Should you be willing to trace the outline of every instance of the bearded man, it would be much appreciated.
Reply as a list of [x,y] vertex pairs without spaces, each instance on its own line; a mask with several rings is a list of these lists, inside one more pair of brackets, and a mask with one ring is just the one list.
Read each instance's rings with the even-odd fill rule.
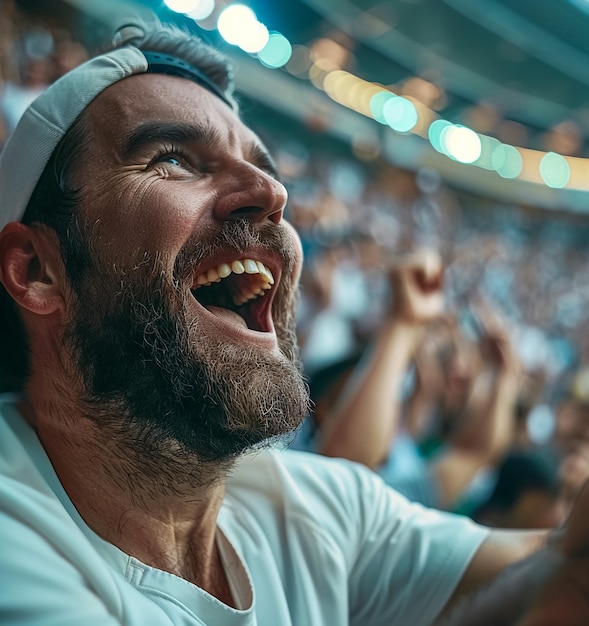
[[[385,487],[378,478],[354,464],[265,448],[294,430],[307,411],[307,397],[297,358],[293,313],[302,253],[296,234],[283,218],[287,196],[263,143],[239,118],[226,60],[193,36],[157,24],[123,27],[111,49],[60,78],[28,109],[0,158],[1,377],[5,393],[0,402],[0,573],[0,623],[14,625],[258,625],[428,624],[513,562],[540,547],[540,551],[515,569],[506,623],[527,611],[540,585],[560,585],[561,567],[587,545],[578,523],[546,549],[544,534],[492,532],[460,517],[422,509]],[[475,624],[474,616],[499,611],[493,590],[463,608],[453,623]],[[587,587],[573,603],[575,618],[582,614]],[[589,509],[586,497],[575,519]]]

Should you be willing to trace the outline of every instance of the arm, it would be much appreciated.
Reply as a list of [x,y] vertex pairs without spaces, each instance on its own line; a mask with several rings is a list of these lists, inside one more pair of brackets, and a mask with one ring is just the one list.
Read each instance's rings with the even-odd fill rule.
[[428,432],[432,426],[437,407],[446,384],[442,360],[440,354],[439,337],[446,333],[452,324],[452,318],[444,316],[439,319],[439,323],[429,327],[414,357],[415,373],[415,383],[413,391],[406,403],[405,410],[405,425],[407,432],[414,440],[419,441],[428,436]]
[[[452,620],[457,615],[461,615],[465,605],[471,606],[478,602],[488,591],[490,583],[509,567],[518,568],[529,559],[533,562],[538,558],[542,559],[546,551],[547,531],[493,530],[475,554],[444,610],[443,615],[452,615]],[[463,623],[450,620],[445,626],[456,626]],[[484,625],[485,621],[474,621],[468,623]],[[498,625],[504,622],[489,622]],[[502,590],[503,594],[507,592],[506,588]],[[508,601],[501,600],[505,605]],[[494,590],[493,594],[497,600]]]
[[[463,601],[442,626],[463,626],[491,624],[495,625],[534,626],[579,626],[589,623],[589,528],[587,521],[589,514],[589,489],[586,484],[575,505],[565,529],[555,534],[545,546],[524,560],[508,568],[482,592]],[[472,573],[471,569],[480,567],[474,562],[480,557],[478,553],[463,578],[467,580]]]
[[470,399],[465,411],[465,419],[461,429],[444,452],[433,462],[432,470],[436,476],[440,489],[441,506],[447,507],[457,500],[460,495],[481,468],[497,462],[507,450],[513,439],[515,422],[514,417],[515,404],[517,399],[520,366],[508,336],[496,319],[492,320],[487,314],[485,326],[486,335],[483,340],[486,345],[487,358],[492,368],[483,373],[476,382]]
[[502,456],[512,440],[514,423],[514,410],[519,387],[520,364],[505,326],[496,313],[489,308],[479,305],[477,314],[484,332],[480,340],[481,351],[487,367],[476,382],[465,410],[465,419],[461,428],[453,439],[454,447],[473,452],[482,456],[485,463],[493,463]]
[[373,469],[386,458],[400,419],[402,383],[404,375],[421,340],[425,323],[439,315],[444,304],[441,289],[442,262],[436,253],[423,251],[413,255],[392,270],[391,279],[394,292],[394,301],[389,316],[380,329],[367,356],[356,369],[337,404],[322,426],[318,452],[328,456],[341,457],[360,462]]

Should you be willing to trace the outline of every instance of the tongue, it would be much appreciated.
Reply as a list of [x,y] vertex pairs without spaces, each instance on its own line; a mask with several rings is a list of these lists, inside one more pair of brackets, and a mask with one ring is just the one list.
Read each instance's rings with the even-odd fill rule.
[[214,306],[206,306],[207,310],[217,316],[227,321],[240,326],[247,329],[247,323],[240,315],[233,311],[225,308]]

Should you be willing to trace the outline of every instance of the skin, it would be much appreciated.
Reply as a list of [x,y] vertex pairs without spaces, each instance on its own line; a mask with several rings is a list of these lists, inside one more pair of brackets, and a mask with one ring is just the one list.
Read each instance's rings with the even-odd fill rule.
[[[271,223],[290,232],[295,280],[301,264],[300,246],[293,230],[281,220],[286,201],[285,188],[273,177],[258,138],[218,99],[194,83],[167,76],[138,75],[115,84],[95,99],[86,112],[92,147],[81,156],[77,182],[84,187],[82,213],[92,228],[92,243],[102,260],[132,272],[143,253],[159,256],[166,275],[172,280],[173,265],[183,247],[193,238],[216,231],[228,220],[247,218],[255,225]],[[227,466],[209,467],[210,479],[200,487],[178,480],[174,492],[153,491],[143,475],[132,485],[113,480],[121,461],[114,443],[101,437],[100,432],[82,413],[83,391],[72,357],[62,341],[74,301],[54,234],[44,227],[12,223],[0,234],[0,278],[20,309],[31,347],[31,378],[23,411],[36,431],[68,495],[87,524],[103,538],[146,563],[195,583],[227,604],[233,602],[214,542],[216,518],[224,495]],[[477,588],[514,560],[522,557],[541,542],[541,535],[493,533],[473,558],[451,602]],[[245,347],[282,359],[277,338],[272,328],[262,333],[246,329],[231,315],[218,315],[189,300],[192,318],[198,319],[200,332],[213,342],[221,340],[237,349]],[[214,141],[184,141],[185,158],[175,153],[155,159],[162,142],[145,145],[129,154],[125,152],[123,138],[145,121],[177,122],[214,131]],[[282,264],[277,257],[267,261],[279,282]],[[191,279],[181,283],[188,299]]]

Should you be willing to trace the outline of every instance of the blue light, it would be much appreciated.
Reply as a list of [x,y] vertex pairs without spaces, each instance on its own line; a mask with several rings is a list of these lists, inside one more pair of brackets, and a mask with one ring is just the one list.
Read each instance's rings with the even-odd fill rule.
[[384,116],[384,107],[388,101],[396,97],[395,95],[390,92],[382,90],[372,96],[369,103],[369,107],[372,115],[375,120],[382,124],[387,124],[387,121]]
[[417,110],[412,102],[402,97],[392,97],[384,104],[383,111],[383,115],[388,125],[394,130],[398,132],[408,132],[417,124],[418,118]]
[[442,141],[442,132],[452,125],[452,123],[446,120],[442,119],[438,119],[431,123],[428,130],[428,137],[431,144],[435,150],[441,153],[445,153],[444,152]]
[[570,176],[570,168],[568,163],[564,157],[554,152],[549,152],[541,159],[540,166],[540,174],[546,185],[552,188],[562,188],[568,183]]
[[292,55],[292,46],[285,36],[277,32],[272,32],[266,45],[258,54],[258,58],[263,65],[270,68],[278,68],[284,66],[290,59]]

